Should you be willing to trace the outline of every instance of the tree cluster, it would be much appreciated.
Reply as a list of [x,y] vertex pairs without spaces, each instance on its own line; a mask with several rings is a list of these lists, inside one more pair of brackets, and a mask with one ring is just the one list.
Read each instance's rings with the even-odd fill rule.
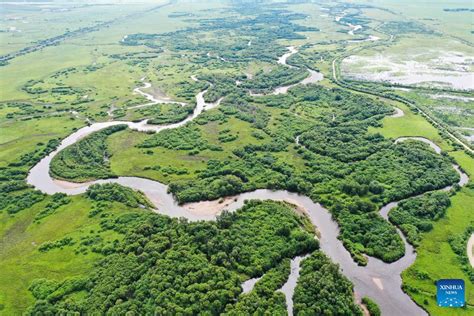
[[313,251],[319,246],[312,235],[301,227],[306,220],[293,212],[287,205],[276,202],[251,201],[234,213],[223,213],[216,222],[205,222],[189,223],[150,213],[130,216],[125,214],[116,218],[104,218],[103,229],[111,229],[124,234],[122,241],[118,242],[112,252],[106,255],[89,274],[81,278],[73,278],[58,282],[43,279],[33,282],[30,289],[37,302],[29,309],[29,314],[47,313],[122,314],[128,313],[143,314],[175,314],[192,315],[202,313],[217,315],[232,309],[242,290],[240,284],[245,279],[271,272],[255,289],[262,300],[280,286],[288,273],[288,258]]

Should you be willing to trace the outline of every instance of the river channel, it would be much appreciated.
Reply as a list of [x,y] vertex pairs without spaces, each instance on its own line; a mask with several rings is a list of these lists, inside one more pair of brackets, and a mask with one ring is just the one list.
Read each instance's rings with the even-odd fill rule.
[[[147,120],[137,122],[117,121],[94,123],[78,130],[65,138],[57,149],[44,158],[31,169],[27,178],[27,182],[39,190],[48,194],[61,193],[72,195],[84,193],[90,185],[97,183],[117,183],[143,192],[155,206],[155,212],[172,217],[185,217],[191,221],[204,220],[213,220],[224,208],[230,211],[234,211],[243,206],[245,200],[253,199],[285,201],[295,205],[305,213],[320,233],[319,239],[321,249],[331,260],[339,265],[344,275],[348,277],[353,283],[357,299],[367,295],[376,301],[385,315],[426,315],[423,309],[416,305],[401,289],[401,272],[411,265],[416,257],[413,247],[407,243],[403,235],[399,232],[405,244],[406,251],[404,257],[393,263],[386,263],[371,257],[366,267],[359,266],[353,261],[349,253],[338,238],[339,228],[337,224],[332,218],[328,210],[318,203],[314,202],[308,197],[286,191],[273,191],[262,189],[245,193],[226,199],[226,204],[215,201],[203,202],[219,206],[213,208],[211,212],[203,212],[199,209],[198,204],[180,206],[168,191],[167,185],[153,180],[135,177],[121,177],[84,183],[75,183],[53,179],[50,175],[50,162],[61,150],[75,143],[86,136],[110,126],[121,124],[126,124],[132,129],[145,132],[159,132],[165,129],[179,128],[195,118],[204,111],[218,106],[220,101],[213,103],[205,103],[204,98],[205,90],[196,94],[196,101],[197,105],[192,115],[178,123],[160,126],[147,124]],[[292,272],[289,279],[280,291],[286,295],[290,315],[291,309],[293,292],[299,275],[299,262],[303,257],[297,257],[292,262]],[[386,218],[389,211],[396,206],[398,202],[393,202],[381,208],[381,215]],[[456,166],[455,167],[461,177],[460,185],[466,184],[468,180],[467,176]],[[278,62],[286,65],[286,59],[297,50],[292,48],[290,52],[281,57]],[[244,282],[244,289],[249,292],[256,280]],[[441,150],[437,145],[426,139],[417,139],[429,143],[438,154]],[[144,91],[139,91],[148,99],[153,102]],[[396,140],[397,143],[408,138]],[[309,82],[300,82],[304,84]]]

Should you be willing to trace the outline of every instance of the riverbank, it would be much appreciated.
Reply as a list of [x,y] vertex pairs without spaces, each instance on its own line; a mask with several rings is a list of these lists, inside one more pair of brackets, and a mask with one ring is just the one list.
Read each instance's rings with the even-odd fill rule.
[[339,238],[339,227],[332,219],[331,214],[324,207],[307,197],[286,191],[257,190],[241,194],[227,200],[202,202],[186,207],[179,206],[172,195],[168,193],[168,187],[160,182],[136,177],[121,177],[114,179],[100,180],[78,186],[68,187],[65,182],[57,183],[52,179],[49,173],[49,165],[52,158],[64,148],[76,142],[87,135],[113,124],[126,124],[131,128],[141,131],[149,131],[158,132],[164,129],[178,128],[197,117],[203,110],[209,108],[204,101],[205,90],[196,95],[197,106],[193,114],[181,122],[175,124],[159,126],[148,125],[145,121],[138,123],[116,121],[116,122],[97,123],[79,130],[67,137],[58,148],[32,168],[28,176],[28,182],[40,190],[49,194],[60,192],[72,195],[84,193],[92,183],[117,183],[143,192],[155,206],[156,212],[173,217],[184,217],[191,221],[202,220],[214,220],[219,212],[224,209],[234,211],[244,205],[245,200],[252,199],[285,201],[299,206],[298,209],[303,210],[314,225],[320,232],[320,240],[321,250],[335,262],[339,264],[343,272],[354,284],[354,289],[358,297],[368,296],[374,299],[380,306],[384,313],[393,314],[425,315],[424,311],[418,306],[402,291],[400,273],[413,263],[416,257],[412,247],[404,240],[406,251],[405,256],[393,263],[386,263],[371,257],[366,267],[357,266]]
[[471,267],[473,267],[474,269],[474,234],[472,234],[469,239],[467,245],[467,253],[468,257]]

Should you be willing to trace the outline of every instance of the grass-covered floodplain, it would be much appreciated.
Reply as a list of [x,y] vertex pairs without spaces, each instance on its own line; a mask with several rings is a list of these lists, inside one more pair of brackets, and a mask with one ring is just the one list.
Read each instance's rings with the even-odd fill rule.
[[[452,158],[472,177],[474,173],[473,157],[461,150],[450,138],[402,103],[357,92],[336,85],[332,77],[332,61],[350,53],[364,57],[385,54],[397,65],[411,58],[422,64],[440,56],[426,53],[426,47],[435,46],[453,58],[471,54],[472,31],[466,22],[473,13],[455,9],[469,6],[468,1],[407,1],[295,3],[249,4],[221,1],[177,1],[152,11],[166,1],[121,4],[54,1],[48,4],[2,5],[0,21],[0,54],[7,54],[74,30],[118,19],[102,28],[67,37],[59,43],[15,58],[0,67],[0,198],[0,302],[0,314],[17,315],[30,311],[43,312],[66,308],[78,312],[119,313],[135,309],[136,313],[157,312],[194,313],[203,310],[236,314],[243,312],[287,313],[283,295],[276,291],[288,274],[288,261],[295,255],[307,254],[317,248],[307,221],[295,214],[289,205],[272,202],[251,204],[235,215],[225,215],[215,223],[189,224],[151,213],[144,198],[116,185],[93,188],[92,192],[72,197],[43,195],[26,186],[25,178],[29,169],[74,130],[94,122],[151,118],[160,123],[181,120],[183,110],[173,105],[157,105],[149,108],[129,109],[148,101],[133,90],[149,82],[147,93],[194,105],[197,92],[210,88],[205,97],[208,102],[224,97],[220,106],[204,113],[188,126],[155,136],[127,129],[107,135],[97,135],[61,153],[63,165],[57,163],[53,176],[78,182],[111,176],[138,176],[167,183],[180,202],[217,198],[259,188],[287,189],[305,194],[329,208],[341,227],[341,239],[356,261],[364,265],[368,254],[391,262],[403,254],[403,246],[393,226],[376,213],[381,205],[457,181],[448,159]],[[464,232],[472,223],[473,188],[471,184],[450,197],[451,204],[444,216],[433,221],[433,230],[420,234],[417,260],[402,276],[407,293],[432,315],[471,315],[474,303],[473,286],[449,236]],[[302,263],[301,280],[312,280],[298,285],[294,299],[296,313],[359,313],[349,280],[318,249]],[[394,94],[412,100],[450,127],[472,127],[471,103],[454,101],[444,108],[445,99],[432,99],[428,95],[450,94],[469,96],[468,94],[424,87],[408,91],[392,90]],[[434,279],[460,277],[467,282],[467,309],[443,309],[436,307]],[[324,79],[314,86],[291,88],[288,95],[249,96],[248,90],[269,95],[279,84],[292,84],[304,77],[306,68],[322,72]],[[420,136],[433,140],[447,155],[438,156],[422,143],[410,142],[394,145],[393,140],[402,136]],[[241,295],[240,283],[248,278],[264,275],[249,296]],[[287,50],[286,46],[295,46],[299,51],[287,60],[294,70],[275,63]],[[205,275],[207,284],[178,279],[177,275]],[[179,295],[164,290],[161,281],[168,276]],[[143,300],[128,300],[123,291],[139,292]],[[403,117],[390,117],[393,105],[405,112]],[[459,67],[472,72],[472,63],[455,60]],[[390,91],[390,85],[369,83],[376,90]],[[326,290],[336,295],[318,292],[318,285],[330,281]],[[189,303],[188,297],[201,297],[203,305]],[[114,281],[118,292],[106,289]],[[222,288],[208,286],[218,279]],[[338,304],[329,303],[337,294]],[[89,164],[91,153],[96,165]]]
[[[0,287],[0,299],[3,307],[1,311],[7,315],[19,314],[24,311],[33,303],[34,299],[28,289],[32,280],[45,278],[59,281],[67,277],[80,276],[86,274],[100,257],[98,253],[87,251],[78,253],[77,250],[80,246],[81,238],[99,235],[101,239],[111,241],[121,238],[120,234],[113,232],[100,232],[100,217],[91,218],[89,214],[93,208],[91,201],[80,197],[74,197],[70,203],[57,209],[53,214],[35,222],[35,217],[51,199],[49,198],[29,209],[12,216],[5,212],[0,213],[0,232],[2,236],[0,256],[0,277],[2,281]],[[43,243],[59,240],[66,237],[73,238],[76,244],[75,249],[71,247],[62,247],[43,252],[38,250]],[[111,215],[139,212],[145,212],[140,209],[132,209],[120,204],[112,203],[107,208]]]
[[435,223],[432,231],[425,234],[417,250],[417,259],[413,265],[403,273],[403,283],[406,290],[415,300],[418,303],[435,315],[460,315],[469,314],[469,311],[464,309],[444,308],[438,307],[436,303],[436,291],[433,286],[433,282],[439,279],[448,278],[457,278],[465,280],[466,287],[465,291],[466,295],[466,303],[471,306],[474,304],[474,288],[465,271],[461,268],[460,257],[455,253],[450,245],[449,240],[454,236],[462,233],[469,227],[473,227],[472,213],[472,203],[474,200],[474,190],[471,188],[462,188],[451,200],[452,205],[447,209],[445,217]]

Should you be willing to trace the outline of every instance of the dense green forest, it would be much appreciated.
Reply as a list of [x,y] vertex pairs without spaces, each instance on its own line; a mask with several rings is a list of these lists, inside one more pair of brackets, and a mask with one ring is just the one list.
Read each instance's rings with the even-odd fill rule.
[[153,207],[153,206],[142,192],[132,190],[132,189],[120,185],[115,183],[109,183],[105,184],[95,184],[89,187],[86,193],[87,197],[93,200],[98,201],[120,202],[130,207],[136,208],[142,206]]
[[415,246],[417,246],[421,240],[421,233],[429,231],[433,228],[432,222],[435,221],[444,216],[447,209],[450,205],[449,195],[444,192],[435,192],[433,193],[428,193],[419,197],[416,197],[401,201],[398,206],[389,212],[389,220],[401,229],[409,242]]
[[[304,1],[275,2],[239,1],[225,2],[172,1],[166,6],[138,12],[129,20],[116,19],[99,27],[69,28],[88,32],[66,32],[56,44],[2,64],[8,82],[2,86],[0,110],[0,160],[0,279],[0,314],[66,315],[287,315],[285,296],[280,290],[290,276],[290,259],[304,255],[294,298],[294,315],[362,315],[363,311],[356,301],[352,282],[320,249],[312,223],[292,205],[284,202],[250,200],[234,213],[225,211],[214,221],[193,221],[156,214],[147,195],[115,183],[91,185],[84,195],[46,194],[26,182],[29,170],[60,145],[61,139],[85,126],[117,120],[163,125],[181,122],[195,111],[197,94],[205,90],[203,97],[206,103],[220,102],[215,108],[207,105],[198,117],[178,128],[146,133],[131,130],[123,123],[90,134],[57,153],[50,164],[50,174],[55,179],[80,182],[128,176],[163,182],[179,204],[204,201],[191,211],[211,212],[238,194],[258,189],[285,190],[306,196],[326,208],[338,225],[340,240],[358,265],[366,265],[372,256],[390,264],[406,254],[397,226],[419,253],[401,288],[426,310],[435,310],[433,286],[435,279],[447,276],[436,269],[430,259],[436,255],[453,275],[474,281],[474,274],[466,254],[467,241],[473,232],[469,218],[459,230],[459,211],[470,205],[464,191],[473,186],[458,187],[459,175],[451,166],[456,162],[471,176],[471,155],[447,136],[446,130],[419,111],[402,91],[384,83],[339,81],[341,59],[366,49],[397,46],[406,37],[442,35],[429,26],[436,20],[400,19],[395,11],[370,4],[334,3],[330,5]],[[75,16],[76,11],[89,10],[75,22],[101,18],[95,3],[64,10],[38,10],[49,21],[58,21],[51,34],[63,27],[62,15]],[[396,142],[396,137],[415,135],[433,140],[443,151],[440,156],[424,143],[412,140]],[[155,104],[137,93],[137,88],[179,103]],[[325,76],[316,84],[297,84],[309,76],[308,69],[316,70]],[[376,303],[367,297],[361,299],[371,316],[382,314]],[[400,201],[385,220],[379,213],[381,207],[392,201]],[[241,285],[250,278],[259,278],[252,291],[244,294]],[[13,44],[29,32],[2,32]],[[283,66],[278,60],[291,46],[298,50]],[[103,8],[120,16],[120,12],[134,9],[108,4]],[[26,30],[36,21],[8,19]],[[405,117],[391,117],[395,107],[401,107]],[[422,86],[409,93],[432,93],[431,89]],[[276,88],[291,85],[287,93],[273,94]],[[464,97],[468,94],[444,89],[437,91]],[[383,11],[383,20],[372,19],[377,10]],[[357,25],[363,26],[355,35],[347,32]],[[449,192],[436,191],[449,185],[455,185]],[[467,203],[455,205],[459,194]],[[196,211],[203,204],[211,207]]]
[[470,281],[474,283],[474,272],[465,250],[468,243],[468,240],[474,232],[474,224],[471,220],[470,225],[466,230],[449,236],[449,243],[452,249],[457,256],[457,258],[461,264],[461,268],[466,274],[468,276]]
[[280,86],[286,86],[300,82],[308,76],[308,72],[304,69],[289,68],[282,66],[277,67],[279,68],[274,69],[270,72],[266,73],[262,71],[255,74],[255,78],[251,80],[247,80],[243,82],[241,86],[246,89],[250,90],[255,93],[270,93],[276,88]]
[[290,259],[284,259],[275,267],[266,272],[262,278],[258,280],[251,292],[240,295],[237,300],[237,303],[228,305],[224,314],[225,315],[287,315],[287,310],[284,293],[276,291],[281,288],[286,281],[290,273]]
[[[359,253],[364,252],[390,262],[400,258],[404,254],[403,244],[394,228],[375,213],[382,204],[427,191],[443,187],[456,181],[459,177],[451,168],[449,160],[432,152],[427,145],[416,142],[406,142],[395,145],[380,135],[367,133],[368,126],[377,126],[384,115],[390,113],[391,109],[380,103],[336,89],[329,91],[318,86],[293,88],[288,97],[270,96],[252,100],[227,98],[219,110],[224,116],[213,116],[213,122],[226,123],[224,117],[234,117],[250,123],[266,137],[259,145],[246,145],[232,149],[232,156],[220,161],[212,159],[207,161],[207,166],[192,179],[170,182],[170,190],[180,202],[209,200],[259,188],[282,189],[303,193],[322,203],[331,210],[341,226],[341,235],[347,247],[360,262],[365,263]],[[297,116],[283,114],[278,118],[278,124],[269,124],[267,112],[276,107],[286,109],[291,104],[303,113],[316,115],[317,123]],[[278,158],[278,154],[293,147],[298,151],[298,158],[303,160],[304,168],[296,167],[291,163]],[[158,134],[145,141],[141,146],[149,147],[162,146],[169,149],[171,137]],[[192,144],[205,144],[205,139],[193,133]],[[190,134],[175,140],[174,148],[188,141]],[[197,122],[202,125],[211,123],[203,117]],[[327,112],[333,112],[335,120],[327,118]],[[296,135],[300,135],[300,147],[295,144]],[[244,114],[253,108],[253,115],[248,117]],[[179,133],[171,130],[170,135]],[[204,151],[206,147],[196,146]]]
[[295,314],[306,315],[362,315],[360,308],[354,302],[352,284],[347,278],[343,276],[339,270],[338,266],[333,264],[322,252],[317,251],[302,262],[302,268],[293,299],[294,301],[294,308]]
[[[131,34],[122,42],[123,45],[136,46],[142,45],[152,48],[164,46],[174,52],[187,51],[200,52],[200,56],[194,57],[193,63],[201,63],[213,56],[208,52],[214,52],[219,55],[221,63],[232,62],[247,62],[258,60],[272,62],[286,52],[283,46],[269,44],[281,39],[304,39],[303,32],[317,31],[318,28],[303,26],[294,22],[303,19],[308,15],[292,13],[279,9],[268,10],[270,7],[253,4],[248,4],[247,9],[240,6],[228,10],[233,13],[236,11],[241,14],[248,9],[252,10],[252,15],[242,18],[231,16],[224,18],[211,18],[199,20],[197,26],[171,32],[156,34],[147,34],[143,33]],[[208,41],[198,36],[209,31],[216,37],[232,33],[237,40],[225,43],[219,41]],[[253,45],[248,46],[246,42],[240,38],[259,38]]]
[[[246,76],[219,73],[200,75],[200,85],[208,82],[212,84],[205,96],[208,102],[225,97],[217,111],[205,113],[194,122],[180,129],[167,130],[147,138],[137,147],[150,149],[159,148],[187,151],[188,155],[207,154],[206,167],[193,173],[170,166],[169,172],[183,175],[180,180],[170,182],[168,187],[180,203],[214,199],[260,188],[283,189],[304,194],[328,208],[340,225],[342,241],[358,263],[366,264],[365,254],[377,257],[389,262],[399,259],[404,253],[403,243],[395,229],[377,214],[378,209],[385,203],[443,187],[457,181],[457,174],[453,171],[447,158],[436,154],[426,145],[415,142],[396,144],[378,134],[368,133],[369,128],[380,126],[383,118],[394,110],[382,102],[340,89],[312,85],[293,87],[287,95],[252,97],[248,91],[267,92],[278,86],[297,82],[308,75],[301,65],[294,64],[300,68],[277,67],[268,72],[260,71],[251,79]],[[192,51],[199,56],[192,62],[199,63],[199,59],[216,59],[207,52],[217,52],[222,59],[220,63],[246,63],[258,54],[258,61],[273,61],[287,50],[275,42],[280,38],[292,39],[301,38],[298,32],[315,30],[292,23],[305,16],[276,10],[272,14],[258,13],[255,18],[237,19],[209,19],[198,23],[194,28],[159,34],[131,34],[121,44],[126,45],[156,47],[163,45],[174,51]],[[96,133],[63,150],[52,161],[51,172],[56,178],[83,181],[117,176],[110,170],[109,161],[111,155],[105,142],[108,136],[125,128],[120,125]],[[231,117],[251,124],[253,135],[257,135],[258,144],[238,144],[225,156],[221,154],[216,159],[212,153],[224,151],[227,143],[233,144],[239,137],[236,131],[220,132],[217,142],[210,142],[203,131],[210,124],[224,125]],[[250,47],[244,43],[209,41],[199,41],[199,33],[231,29],[247,36],[257,35],[261,39]],[[174,122],[186,116],[192,107],[172,107],[170,111],[162,111],[161,107],[140,110],[152,115],[153,124]],[[283,158],[289,150],[294,151],[293,161]],[[291,62],[308,62],[304,57]],[[27,200],[42,199],[40,195]],[[236,79],[243,82],[239,85],[235,84]],[[294,141],[298,135],[299,145]],[[303,48],[300,55],[306,56]]]
[[380,308],[378,306],[374,301],[367,297],[363,297],[362,300],[362,302],[366,307],[369,312],[370,316],[380,316],[381,314]]
[[5,211],[12,215],[29,208],[35,204],[44,200],[45,195],[39,191],[31,189],[29,185],[25,182],[29,169],[50,153],[55,150],[60,143],[59,139],[53,139],[45,143],[37,143],[36,149],[23,155],[16,161],[9,163],[7,167],[0,167],[0,212]]
[[149,138],[144,142],[140,146],[144,148],[149,148],[158,146],[163,147],[168,149],[183,150],[198,150],[198,151],[206,149],[209,147],[209,143],[202,138],[201,131],[191,123],[186,126],[182,128],[178,129],[168,129],[161,132]]
[[[345,246],[360,264],[365,264],[364,253],[389,262],[399,259],[404,253],[403,243],[395,229],[376,213],[383,204],[447,186],[458,180],[458,174],[452,169],[449,159],[434,152],[424,143],[409,141],[397,144],[379,134],[368,134],[368,127],[380,126],[380,119],[393,111],[389,106],[365,97],[357,96],[340,89],[327,89],[315,85],[293,88],[288,95],[280,96],[251,97],[243,92],[227,96],[218,110],[206,113],[197,120],[179,129],[165,130],[146,138],[138,147],[147,149],[160,148],[187,151],[188,155],[204,154],[209,157],[205,168],[192,173],[184,169],[174,169],[169,172],[183,175],[182,179],[170,182],[169,189],[180,203],[214,199],[260,188],[283,189],[308,195],[328,208],[341,227],[341,236]],[[74,162],[74,167],[61,174],[61,178],[82,179],[100,178],[111,174],[106,157],[110,155],[104,146],[107,135],[123,128],[116,127],[94,134],[61,152],[53,161],[52,171],[55,175],[59,167],[66,164],[67,158]],[[213,153],[223,151],[225,144],[239,138],[229,128],[219,132],[217,142],[210,141],[203,130],[210,124],[224,125],[232,117],[251,124],[252,128],[262,140],[255,144],[235,145],[227,157],[216,159]],[[297,150],[295,158],[301,161],[298,167],[279,156],[290,149]],[[80,162],[81,155],[70,155],[80,149],[87,151],[94,160],[94,164]],[[270,122],[271,113],[276,110],[282,113],[274,117],[278,124]],[[296,116],[290,112],[296,108],[300,114]],[[294,140],[299,135],[299,144]]]
[[94,179],[98,179],[114,177],[109,165],[110,154],[107,149],[105,141],[108,136],[116,132],[126,129],[128,125],[117,125],[109,127],[84,138],[61,151],[51,160],[50,172],[55,178],[73,180],[77,182],[85,182]]
[[[288,259],[300,254],[311,252],[318,248],[318,244],[310,232],[304,229],[307,220],[294,212],[288,205],[276,202],[251,201],[235,213],[224,213],[214,222],[202,222],[192,223],[146,212],[139,214],[124,214],[116,218],[104,217],[101,223],[102,230],[112,230],[124,236],[115,242],[113,250],[105,245],[102,252],[99,244],[93,248],[105,256],[88,275],[80,278],[68,279],[60,282],[43,279],[35,280],[29,289],[37,301],[28,312],[33,315],[48,313],[52,314],[73,312],[121,314],[127,312],[142,314],[178,314],[191,315],[206,311],[214,315],[226,311],[230,314],[239,314],[239,310],[251,310],[253,302],[265,302],[276,311],[284,308],[280,295],[273,293],[281,286],[289,272]],[[254,290],[256,297],[244,298],[233,306],[241,291],[240,282],[250,277],[260,276],[267,273]],[[107,201],[116,195],[117,188],[106,186],[93,188],[88,196]],[[76,247],[66,240],[60,247]],[[131,198],[124,203],[135,203]],[[100,189],[102,194],[93,194]],[[272,302],[279,302],[277,307]]]

